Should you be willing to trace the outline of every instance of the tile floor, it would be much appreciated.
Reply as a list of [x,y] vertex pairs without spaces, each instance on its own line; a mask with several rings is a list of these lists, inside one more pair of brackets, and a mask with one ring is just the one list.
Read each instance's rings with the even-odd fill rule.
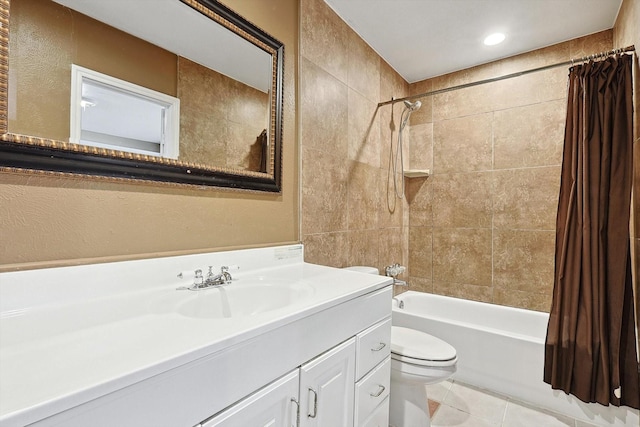
[[594,425],[577,420],[558,414],[532,407],[500,395],[453,381],[446,381],[428,387],[427,391],[432,415],[432,427],[594,427]]

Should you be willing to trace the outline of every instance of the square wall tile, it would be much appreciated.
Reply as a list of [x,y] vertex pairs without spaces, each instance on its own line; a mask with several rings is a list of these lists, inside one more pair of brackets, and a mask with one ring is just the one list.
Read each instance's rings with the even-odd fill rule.
[[[383,168],[377,170],[379,174],[378,189],[379,193],[378,220],[378,228],[401,227],[404,225],[404,215],[405,205],[404,200],[397,198],[394,188],[394,180],[392,172]],[[397,182],[400,184],[400,177],[398,176]]]
[[378,228],[378,217],[380,201],[380,193],[377,186],[372,186],[371,183],[377,184],[379,181],[379,169],[366,164],[354,161],[349,161],[350,167],[348,173],[348,193],[347,198],[342,200],[340,205],[343,210],[346,208],[347,212],[349,230],[366,229]]
[[[421,108],[412,113],[410,120],[411,125],[417,125],[429,123],[433,122],[433,95],[412,100],[412,102],[419,101],[421,102]],[[410,95],[418,95],[430,92],[432,91],[432,79],[426,80],[409,85]],[[403,104],[397,104],[401,107]]]
[[614,48],[613,41],[613,29],[609,29],[597,33],[582,37],[577,38],[570,41],[570,54],[571,58],[575,58],[582,57],[610,50]]
[[492,86],[493,91],[491,95],[492,110],[496,111],[501,110],[555,100],[566,100],[568,74],[567,69],[561,67],[524,75],[484,85],[485,86]]
[[349,31],[351,31],[347,25],[323,0],[301,0],[300,5],[300,52],[302,57],[306,58],[322,68],[343,82],[347,82],[348,67]]
[[327,233],[308,235],[304,235],[301,242],[305,245],[304,250],[304,258],[306,262],[330,266],[340,268],[348,266],[348,255],[349,251],[348,240],[346,232],[339,232],[335,233]]
[[[402,287],[405,290],[417,291],[418,292],[433,293],[433,284],[431,278],[426,278],[410,276],[408,279],[408,288]],[[400,288],[399,285],[395,287]]]
[[424,123],[426,124],[415,125],[411,124],[408,128],[410,133],[410,149],[409,168],[414,169],[433,169],[433,123]]
[[[487,286],[491,284],[492,277],[491,234],[491,229],[433,228],[433,277],[434,283],[462,283]],[[415,229],[411,228],[412,234]]]
[[433,190],[433,223],[435,227],[462,228],[490,228],[492,224],[492,172],[479,172],[477,173],[458,173],[438,174],[431,177]]
[[432,229],[429,227],[410,227],[409,242],[409,270],[412,277],[417,277],[431,280],[432,276]]
[[500,75],[505,75],[558,63],[566,61],[572,58],[570,51],[570,42],[565,42],[550,46],[503,59],[499,63]]
[[405,255],[408,245],[408,236],[402,227],[395,227],[376,230],[378,239],[377,245],[378,251],[378,259],[376,263],[371,265],[376,266],[381,274],[384,274],[384,268],[389,265],[396,263],[401,263],[399,264],[407,266]]
[[348,178],[348,160],[339,157],[337,158],[324,151],[302,148],[302,209],[305,214],[302,217],[302,234],[309,234],[347,230],[347,211],[345,202],[348,196],[347,182]]
[[409,225],[413,227],[422,226],[432,226],[433,222],[432,211],[433,202],[432,198],[433,186],[433,176],[426,178],[414,178],[405,180],[406,196],[409,206]]
[[348,156],[348,90],[346,85],[324,70],[302,57],[300,64],[301,72],[299,109],[301,133],[301,146],[327,151],[337,156]]
[[453,87],[495,77],[498,73],[500,62],[499,60],[494,62],[488,63],[457,71],[430,79],[432,83],[432,90],[439,90]]
[[562,161],[562,155],[564,143],[564,132],[566,113],[566,100],[556,100],[547,102],[509,109],[495,112],[493,131],[494,145],[494,169],[502,169],[554,165],[560,165]]
[[[380,98],[373,101],[384,102],[391,100],[391,98],[402,98],[409,95],[409,84],[385,61],[381,57],[379,68],[380,66]],[[391,108],[390,104],[385,107]]]
[[481,114],[443,121],[435,122],[433,126],[433,173],[467,172],[488,170],[492,169],[492,113],[487,114]]
[[377,103],[381,101],[380,96],[380,65],[381,59],[379,55],[357,34],[349,28],[348,33],[348,78],[347,83],[349,87],[357,91],[371,102]]
[[380,116],[378,112],[377,104],[373,103],[357,92],[350,88],[348,91],[348,147],[349,159],[368,164],[377,168],[380,166],[381,151],[380,135],[381,131],[380,126]]
[[555,226],[560,183],[560,166],[493,171],[494,186],[493,207],[494,212],[493,225],[495,229],[518,229],[555,230]]
[[549,295],[553,289],[554,279],[555,231],[513,230],[495,230],[493,238],[493,284],[502,288]]
[[552,294],[535,293],[531,292],[517,290],[495,286],[493,292],[493,302],[496,304],[548,313],[550,311],[552,299]]
[[489,303],[493,302],[493,287],[489,285],[478,285],[457,283],[435,282],[433,285],[433,293],[440,295],[457,298],[461,298],[469,300]]
[[357,230],[347,232],[347,237],[349,250],[348,261],[348,265],[353,265],[376,266],[379,264],[378,258],[379,252],[379,242],[380,242],[378,230],[372,229],[370,230]]

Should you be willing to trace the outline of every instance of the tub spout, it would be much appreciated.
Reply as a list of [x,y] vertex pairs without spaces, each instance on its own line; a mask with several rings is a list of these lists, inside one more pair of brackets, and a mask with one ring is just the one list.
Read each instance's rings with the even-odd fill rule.
[[396,301],[397,305],[399,309],[404,309],[404,301],[400,299],[397,297],[393,297],[392,300]]
[[394,278],[393,286],[400,286],[409,287],[408,282],[402,280],[396,279]]

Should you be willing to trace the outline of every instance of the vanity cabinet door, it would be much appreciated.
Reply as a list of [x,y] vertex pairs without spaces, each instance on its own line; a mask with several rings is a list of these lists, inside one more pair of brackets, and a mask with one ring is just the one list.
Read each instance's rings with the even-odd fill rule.
[[263,388],[201,424],[201,427],[297,427],[299,369],[296,370]]
[[353,426],[355,379],[355,337],[306,363],[301,367],[300,386],[300,425],[306,427],[348,427]]

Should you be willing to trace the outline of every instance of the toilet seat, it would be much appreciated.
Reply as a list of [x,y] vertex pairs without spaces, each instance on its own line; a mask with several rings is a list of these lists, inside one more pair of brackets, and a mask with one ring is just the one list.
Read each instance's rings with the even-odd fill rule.
[[391,358],[398,361],[421,366],[445,367],[454,365],[457,361],[456,349],[444,341],[438,338],[417,330],[396,326],[392,326],[391,351]]

